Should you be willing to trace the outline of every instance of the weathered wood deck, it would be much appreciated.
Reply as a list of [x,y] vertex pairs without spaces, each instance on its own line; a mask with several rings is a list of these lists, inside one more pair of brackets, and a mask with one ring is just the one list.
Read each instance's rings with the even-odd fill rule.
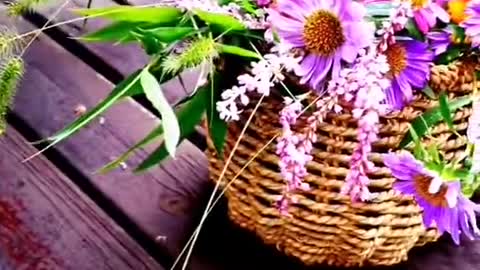
[[[34,269],[169,269],[196,226],[212,187],[207,180],[207,163],[202,151],[204,144],[200,133],[182,144],[177,159],[166,163],[143,175],[132,175],[129,169],[148,153],[141,151],[127,163],[127,167],[102,176],[92,172],[119,155],[149,132],[158,123],[158,119],[135,100],[129,100],[116,105],[103,116],[104,122],[97,121],[81,132],[35,159],[25,163],[21,161],[37,150],[28,142],[44,138],[54,133],[75,118],[75,107],[81,104],[89,108],[99,102],[123,77],[146,63],[146,58],[140,48],[133,46],[123,47],[106,44],[86,44],[72,38],[101,27],[101,21],[91,20],[83,27],[82,21],[51,29],[38,37],[26,54],[27,71],[16,98],[7,135],[0,138],[0,269]],[[252,235],[236,228],[228,220],[223,204],[209,216],[189,265],[191,270],[309,269],[263,245]],[[454,247],[449,240],[414,251],[409,262],[388,269],[457,269],[461,270],[480,269],[480,242],[465,243],[463,247]],[[51,7],[14,22],[15,27],[22,33],[42,26],[57,7]],[[167,84],[164,88],[171,103],[175,105],[188,91],[176,80]],[[55,22],[74,18],[69,8],[86,6],[87,0],[74,0],[56,17]],[[93,5],[98,7],[118,4],[107,0],[94,0]],[[147,4],[148,0],[134,0],[129,4]],[[193,77],[187,74],[185,78],[187,88]],[[7,23],[5,16],[0,16],[0,23]]]

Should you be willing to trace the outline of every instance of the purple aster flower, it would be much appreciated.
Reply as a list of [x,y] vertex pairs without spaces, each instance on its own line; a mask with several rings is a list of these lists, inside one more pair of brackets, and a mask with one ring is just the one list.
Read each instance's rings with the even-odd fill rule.
[[461,23],[461,26],[465,28],[465,33],[471,40],[473,48],[480,46],[480,1],[476,0],[470,2],[465,10],[466,20]]
[[437,18],[445,23],[449,22],[449,16],[445,9],[440,6],[436,1],[432,0],[412,0],[413,13],[415,22],[419,30],[425,34],[433,27],[435,26]]
[[452,38],[453,32],[450,28],[447,28],[436,31],[428,32],[427,37],[430,43],[430,45],[435,54],[435,55],[439,55],[447,51],[448,47],[452,42]]
[[430,70],[433,58],[433,53],[428,50],[428,45],[424,43],[414,40],[403,40],[391,45],[385,52],[390,69],[388,76],[392,79],[391,87],[387,92],[387,100],[392,107],[396,109],[402,109],[404,105],[412,100],[413,96],[413,88],[418,89],[423,89],[426,85],[430,75]]
[[448,232],[456,244],[459,244],[461,233],[465,234],[468,238],[473,239],[480,236],[480,231],[476,223],[475,212],[480,212],[480,207],[472,202],[463,195],[461,191],[461,186],[459,182],[444,182],[437,174],[426,169],[423,164],[414,158],[412,154],[408,153],[396,154],[391,154],[385,155],[383,162],[391,170],[392,174],[397,180],[394,184],[394,189],[406,195],[411,195],[416,201],[423,211],[423,222],[425,227],[428,228],[435,226],[440,233]]
[[294,48],[306,49],[306,54],[296,74],[301,77],[301,83],[308,82],[315,90],[330,72],[333,78],[337,78],[341,68],[341,60],[351,63],[355,60],[360,49],[372,45],[374,34],[374,25],[364,20],[366,11],[363,5],[354,1],[348,0],[283,0],[278,2],[275,8],[269,9],[269,19],[283,42]]

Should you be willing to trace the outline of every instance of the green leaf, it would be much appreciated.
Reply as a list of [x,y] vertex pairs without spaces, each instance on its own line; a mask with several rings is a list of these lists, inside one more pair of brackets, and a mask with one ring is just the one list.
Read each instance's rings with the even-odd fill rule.
[[206,97],[207,111],[207,116],[208,132],[209,136],[213,143],[215,147],[216,152],[219,158],[223,158],[223,151],[228,130],[228,125],[224,120],[220,119],[219,114],[216,109],[216,102],[220,99],[221,95],[221,91],[219,82],[221,74],[214,73],[212,76],[215,79],[211,80],[209,87],[211,88],[210,95]]
[[451,111],[449,107],[448,99],[445,93],[443,92],[442,92],[439,97],[439,106],[440,112],[443,118],[443,119],[447,124],[452,131],[454,129],[452,116],[451,115]]
[[235,55],[243,57],[250,58],[261,59],[260,55],[257,53],[253,51],[245,49],[240,47],[229,45],[228,45],[217,43],[216,45],[220,53]]
[[[191,134],[194,130],[194,127],[200,122],[194,117],[190,117],[193,115],[202,115],[204,109],[202,107],[202,98],[206,98],[206,94],[201,92],[197,95],[195,95],[184,102],[184,106],[177,110],[176,114],[178,119],[182,135],[182,137],[186,137]],[[99,171],[99,173],[107,173],[116,168],[123,162],[125,162],[136,150],[144,147],[152,143],[158,139],[163,135],[163,127],[164,126],[160,125],[153,130],[143,139],[139,142],[126,151],[126,152],[116,159],[103,167]],[[161,159],[166,158],[162,155],[160,155]],[[166,151],[165,147],[162,148]],[[193,128],[187,128],[192,126]]]
[[237,0],[217,0],[218,4],[222,6],[225,5],[229,5],[227,4],[232,3],[236,1]]
[[453,36],[455,37],[456,41],[461,43],[465,42],[466,34],[465,35],[465,30],[464,28],[459,26],[455,24],[449,24],[448,26],[449,28],[450,26],[453,31]]
[[88,34],[79,38],[84,41],[91,42],[118,42],[123,44],[129,42],[137,40],[148,40],[155,39],[164,43],[171,43],[182,39],[196,32],[195,28],[189,27],[178,27],[158,26],[158,24],[150,24],[142,22],[120,22],[115,22],[97,31]]
[[190,27],[155,27],[157,28],[145,29],[139,29],[138,32],[144,35],[151,35],[153,36],[160,41],[166,43],[171,43],[175,41],[180,40],[186,37],[195,33],[196,31],[194,28]]
[[209,25],[212,26],[218,27],[220,31],[224,32],[233,31],[243,31],[247,29],[245,25],[234,17],[228,15],[203,11],[201,10],[195,10],[194,13],[202,20]]
[[[422,137],[427,133],[429,128],[433,126],[443,119],[442,115],[440,111],[440,107],[436,107],[429,110],[424,113],[416,118],[412,121],[410,129],[414,129],[418,137]],[[465,106],[470,104],[472,102],[472,98],[469,96],[463,96],[465,97],[460,97],[453,100],[448,104],[452,113],[459,109]],[[398,147],[403,148],[409,144],[413,140],[411,133],[406,133],[405,136]]]
[[438,164],[442,164],[441,158],[439,150],[438,145],[437,145],[433,143],[427,146],[427,152],[429,157],[433,163]]
[[173,157],[175,157],[176,148],[180,138],[180,128],[175,114],[162,92],[161,87],[156,78],[145,68],[141,74],[140,79],[145,95],[155,108],[160,114],[162,118],[162,125],[165,132],[166,133],[165,138],[166,148],[169,154]]
[[422,33],[418,30],[417,26],[413,20],[411,19],[410,18],[405,26],[405,27],[408,32],[410,36],[417,40],[422,41],[424,40],[424,37]]
[[80,117],[76,120],[60,131],[55,135],[47,139],[50,143],[44,148],[32,156],[26,159],[28,160],[42,153],[56,144],[71,136],[77,132],[82,128],[90,123],[90,122],[103,113],[120,99],[124,97],[128,96],[132,93],[129,91],[133,91],[136,89],[134,87],[140,78],[140,72],[135,72],[130,76],[115,87],[112,91],[108,97],[107,97],[94,108],[85,114]]
[[435,99],[437,98],[435,93],[428,85],[423,89],[422,93],[423,93],[428,97],[431,99]]
[[471,174],[468,170],[462,169],[457,169],[451,166],[445,166],[441,174],[442,179],[443,179],[446,181],[456,181],[460,179],[469,179]]
[[111,7],[91,9],[79,9],[73,10],[80,15],[89,17],[90,18],[95,17],[99,17],[109,19],[113,21],[134,22],[164,23],[171,23],[178,22],[181,18],[182,14],[181,10],[173,7],[145,7],[123,6],[115,6]]
[[99,30],[78,38],[79,39],[88,42],[116,42],[125,43],[135,40],[131,33],[135,30],[144,23],[120,22],[115,22]]
[[417,159],[422,160],[425,158],[425,152],[426,152],[422,145],[419,137],[415,130],[416,129],[414,129],[410,127],[409,129],[409,133],[414,143],[414,155]]
[[[148,135],[139,142],[132,147],[130,148],[123,154],[119,157],[108,164],[101,168],[98,172],[103,174],[111,171],[118,167],[121,163],[126,161],[136,150],[144,147],[152,143],[162,135],[163,135],[163,127],[164,126],[160,125],[149,133]],[[168,156],[168,151],[167,154]]]
[[473,196],[480,186],[480,177],[473,174],[468,175],[470,176],[463,178],[465,179],[461,179],[462,187],[462,192],[467,198],[471,198]]
[[135,32],[131,34],[141,43],[144,50],[147,55],[155,55],[159,53],[164,47],[163,43],[159,42],[156,38],[151,35],[143,35]]
[[436,61],[437,64],[448,64],[459,58],[462,55],[463,51],[461,47],[457,46],[450,46],[447,51],[437,56]]
[[255,4],[250,0],[241,0],[240,4],[241,8],[247,12],[248,13],[255,15],[257,13],[257,9]]
[[[182,141],[194,131],[196,126],[201,120],[206,108],[207,103],[205,101],[209,94],[209,89],[204,87],[199,89],[195,95],[179,110],[177,117],[179,120],[181,135],[180,142]],[[142,172],[147,170],[151,168],[159,163],[168,156],[164,153],[166,153],[166,146],[163,142],[159,147],[136,168],[134,172]]]

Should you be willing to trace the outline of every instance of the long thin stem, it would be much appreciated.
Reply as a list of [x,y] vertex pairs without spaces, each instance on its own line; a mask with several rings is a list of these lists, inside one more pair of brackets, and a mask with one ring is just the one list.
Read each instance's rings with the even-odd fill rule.
[[39,29],[41,31],[36,32],[34,36],[30,39],[27,45],[23,48],[21,54],[20,52],[20,57],[22,57],[28,49],[38,37],[46,28],[58,15],[70,2],[70,0],[66,0],[62,5],[58,7],[55,11],[49,18],[45,24]]
[[[225,186],[215,199],[213,203],[205,208],[204,216],[208,216],[215,206],[219,201],[227,190],[233,183],[241,174],[258,156],[261,153],[281,134],[277,133],[260,149],[255,153],[232,179]],[[194,242],[198,236],[203,225],[203,222],[200,222],[183,248],[176,258],[176,259],[170,270],[173,270],[180,261],[189,246],[190,246],[189,252],[190,254],[193,247]],[[314,100],[307,105],[300,113],[301,116],[323,96],[317,96]],[[238,142],[243,136],[245,132],[242,132],[230,155],[231,157],[238,147]],[[228,163],[226,163],[223,169],[223,173],[225,172],[227,167],[228,167]],[[217,181],[216,188],[221,180],[222,174]],[[245,124],[244,131],[248,127],[249,121]],[[189,256],[187,256],[184,263],[184,267],[188,260]],[[211,198],[216,194],[216,189],[212,193]],[[255,108],[250,116],[251,117],[255,112]]]
[[[87,7],[87,9],[90,9],[92,5],[93,0],[88,0]],[[88,20],[88,18],[85,18],[82,25],[82,28],[85,28]]]
[[[232,150],[220,175],[212,193],[207,204],[206,209],[210,208],[213,202],[216,193],[220,185],[220,183],[224,176],[236,150],[238,147],[255,113],[258,109],[265,96],[266,95],[262,95],[249,117]],[[184,263],[182,267],[182,270],[186,269],[189,259],[190,258],[195,244],[197,240],[200,233],[201,228],[206,219],[208,215],[206,211],[202,215],[201,221],[200,219],[198,231],[194,233],[194,237],[191,244],[186,256]]]
[[[271,138],[266,144],[253,155],[237,173],[225,186],[218,195],[215,199],[210,208],[206,209],[206,214],[209,215],[213,209],[219,202],[227,190],[233,183],[242,173],[266,148],[272,144],[274,140],[279,136],[277,134]],[[195,234],[199,233],[200,227],[201,226],[197,226],[195,230],[192,234],[187,242],[184,246],[180,253],[177,257],[171,268],[174,269],[193,240]]]

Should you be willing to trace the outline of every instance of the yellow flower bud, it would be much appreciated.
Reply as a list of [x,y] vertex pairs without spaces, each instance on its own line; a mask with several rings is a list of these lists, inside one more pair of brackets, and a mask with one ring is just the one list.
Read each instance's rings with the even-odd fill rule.
[[450,0],[448,4],[448,11],[450,15],[451,19],[451,21],[457,24],[461,23],[465,20],[467,16],[466,17],[465,11],[466,7],[470,1],[471,0]]

